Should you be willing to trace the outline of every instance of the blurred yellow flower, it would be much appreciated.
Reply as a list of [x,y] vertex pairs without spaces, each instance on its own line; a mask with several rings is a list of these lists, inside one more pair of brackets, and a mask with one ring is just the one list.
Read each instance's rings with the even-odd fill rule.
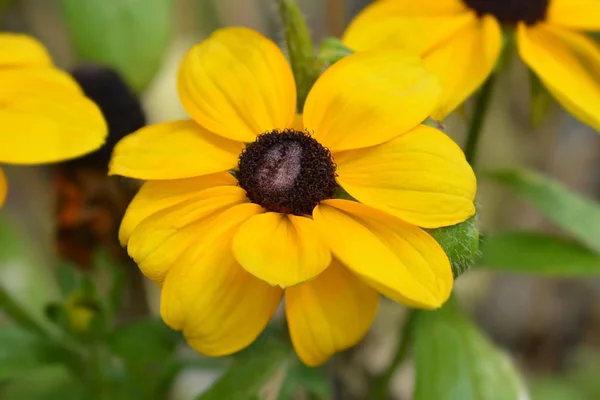
[[[75,81],[67,74],[54,67],[47,51],[41,43],[26,35],[5,33],[0,33],[0,163],[27,165],[59,161],[79,156],[96,149],[102,145],[107,134],[107,128],[100,110],[94,103],[85,97]],[[6,193],[6,181],[3,173],[0,169],[0,205],[4,200]]]
[[[427,72],[418,58],[392,51],[368,52],[352,55],[334,65],[320,77],[307,97],[302,120],[296,117],[296,89],[292,71],[281,51],[270,40],[247,28],[224,28],[190,50],[180,65],[178,84],[180,100],[193,119],[147,126],[123,139],[115,148],[109,172],[147,181],[129,207],[120,228],[120,240],[145,275],[162,286],[161,313],[167,325],[182,331],[190,345],[205,355],[226,355],[246,347],[262,332],[283,297],[292,340],[299,357],[308,365],[319,365],[336,352],[354,345],[365,335],[375,315],[380,293],[405,305],[436,309],[448,299],[453,281],[449,260],[437,242],[418,226],[432,228],[460,223],[474,214],[475,177],[458,146],[442,132],[420,124],[436,106],[440,90],[434,76]],[[334,198],[339,185],[360,202]]]
[[524,62],[534,71],[552,94],[568,111],[583,122],[600,131],[600,48],[596,42],[582,31],[600,31],[600,0],[437,0],[433,1],[379,0],[361,12],[349,26],[343,37],[344,44],[357,51],[392,48],[401,48],[423,56],[427,67],[439,77],[443,92],[441,103],[432,116],[436,119],[442,119],[468,98],[486,79],[494,69],[503,45],[501,24],[516,30],[519,53]]

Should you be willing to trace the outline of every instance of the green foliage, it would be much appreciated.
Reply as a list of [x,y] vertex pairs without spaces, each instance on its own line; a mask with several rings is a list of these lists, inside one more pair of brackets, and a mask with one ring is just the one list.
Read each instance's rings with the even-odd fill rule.
[[478,218],[476,215],[461,223],[452,226],[435,229],[427,230],[430,235],[438,242],[447,254],[452,266],[453,274],[455,279],[470,269],[478,259],[479,255],[479,245],[480,241],[479,237]]
[[416,381],[414,400],[517,400],[525,398],[526,391],[510,359],[493,345],[463,313],[452,298],[444,307],[436,311],[425,311],[418,313],[414,328]]
[[287,368],[291,360],[292,350],[289,344],[275,339],[265,339],[254,343],[240,358],[235,365],[230,368],[215,384],[204,393],[197,398],[197,400],[220,400],[224,399],[233,400],[248,400],[253,399],[268,381],[271,380],[278,370]]
[[91,61],[114,67],[124,76],[129,84],[138,92],[143,91],[161,66],[164,53],[171,41],[173,26],[173,2],[169,0],[61,0],[63,15],[78,57],[80,61]]
[[11,381],[0,388],[0,397],[4,400],[76,400],[96,398],[99,397],[89,397],[82,382],[76,379],[67,369],[60,365],[47,365],[22,375],[17,379]]
[[600,274],[600,256],[582,245],[571,240],[546,234],[533,232],[507,232],[486,237],[482,245],[482,251],[483,257],[481,261],[482,266],[494,269],[503,270],[549,276],[584,276]]
[[579,241],[591,249],[600,254],[600,206],[596,203],[572,192],[556,181],[529,170],[519,169],[492,172],[486,175],[514,191],[520,197],[529,203],[550,220],[561,228],[570,233]]
[[332,388],[332,383],[328,378],[323,368],[308,368],[297,360],[288,369],[285,378],[278,396],[276,400],[293,400],[298,391],[303,391],[311,395],[313,400],[323,400],[331,398]]
[[0,329],[0,382],[10,378],[14,378],[22,374],[33,370],[49,363],[55,362],[60,359],[61,355],[62,349],[49,340],[40,336],[18,328],[5,327]]

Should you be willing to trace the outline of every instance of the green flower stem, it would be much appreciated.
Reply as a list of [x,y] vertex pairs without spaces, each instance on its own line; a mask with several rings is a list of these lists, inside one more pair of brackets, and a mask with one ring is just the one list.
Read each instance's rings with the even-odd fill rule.
[[313,50],[313,45],[305,19],[295,0],[277,0],[281,17],[283,22],[284,32],[291,64],[296,83],[297,91],[297,111],[302,112],[307,95],[320,74],[320,67]]
[[37,321],[15,301],[2,285],[0,285],[0,309],[5,312],[8,317],[14,322],[21,327],[35,333],[45,337],[50,337],[53,333],[49,331]]
[[381,375],[377,377],[374,383],[370,394],[367,398],[371,400],[385,400],[388,398],[389,388],[390,384],[395,372],[402,362],[405,360],[412,341],[412,333],[414,329],[414,324],[419,310],[413,309],[408,309],[408,313],[403,328],[401,338],[393,358],[389,366]]
[[491,100],[496,80],[494,73],[487,80],[481,89],[476,100],[475,108],[469,124],[467,139],[465,146],[465,155],[468,162],[469,162],[473,167],[476,161],[476,155],[483,126]]

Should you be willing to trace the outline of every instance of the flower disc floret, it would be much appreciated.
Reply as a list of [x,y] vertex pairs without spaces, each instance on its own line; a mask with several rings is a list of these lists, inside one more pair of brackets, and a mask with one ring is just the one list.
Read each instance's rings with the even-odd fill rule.
[[466,5],[475,11],[480,16],[490,14],[494,16],[500,21],[507,24],[516,24],[519,22],[524,22],[530,26],[545,19],[550,0],[463,0]]
[[309,215],[320,201],[333,198],[337,186],[336,179],[336,167],[329,151],[307,133],[290,129],[281,131],[276,130],[258,136],[255,142],[248,145],[241,154],[239,160],[239,171],[237,175],[240,186],[246,190],[248,198],[253,202],[260,205],[269,211],[298,215]]

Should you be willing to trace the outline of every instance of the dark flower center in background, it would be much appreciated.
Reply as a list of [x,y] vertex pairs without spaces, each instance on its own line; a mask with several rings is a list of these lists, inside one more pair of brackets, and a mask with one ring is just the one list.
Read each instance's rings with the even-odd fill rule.
[[462,0],[466,5],[475,11],[480,16],[487,14],[491,14],[504,24],[515,24],[522,21],[529,25],[534,24],[545,19],[548,6],[550,0]]
[[310,215],[314,207],[322,200],[333,198],[337,186],[336,179],[336,167],[332,159],[330,152],[315,140],[308,133],[292,130],[285,130],[266,133],[258,136],[255,142],[248,145],[240,156],[237,178],[241,187],[246,190],[248,198],[253,202],[260,205],[269,211],[299,215]]

